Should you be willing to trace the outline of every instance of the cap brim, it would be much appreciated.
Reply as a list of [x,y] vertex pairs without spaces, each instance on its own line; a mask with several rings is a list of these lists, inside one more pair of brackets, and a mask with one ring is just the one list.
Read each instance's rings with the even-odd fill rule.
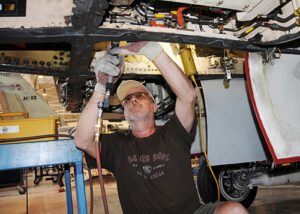
[[118,88],[116,93],[120,101],[123,101],[124,99],[128,94],[129,90],[131,90],[133,88],[140,88],[144,91],[148,92],[149,95],[153,101],[154,103],[154,98],[147,88],[143,85],[137,81],[133,80],[122,81]]

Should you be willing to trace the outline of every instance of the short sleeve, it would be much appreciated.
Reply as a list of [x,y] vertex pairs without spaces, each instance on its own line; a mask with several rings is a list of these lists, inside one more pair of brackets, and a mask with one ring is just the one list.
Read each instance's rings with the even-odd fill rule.
[[182,138],[185,143],[186,144],[190,147],[194,140],[195,134],[196,133],[197,121],[196,116],[194,119],[193,125],[191,131],[189,132],[188,133],[179,120],[175,112],[174,114],[169,121],[165,124],[165,128],[169,130],[171,133],[172,131],[174,135],[179,136]]
[[[102,135],[101,136],[101,142],[100,140],[101,146],[100,156],[101,158],[101,167],[113,172],[114,170],[117,159],[116,157],[118,153],[118,143],[120,142],[118,134],[104,134]],[[96,159],[92,157],[88,154],[84,152],[87,164],[89,168],[97,168],[97,166]]]

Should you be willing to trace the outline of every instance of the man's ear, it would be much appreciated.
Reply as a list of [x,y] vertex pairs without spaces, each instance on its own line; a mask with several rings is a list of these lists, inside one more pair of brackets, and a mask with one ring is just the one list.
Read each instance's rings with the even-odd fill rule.
[[158,109],[158,107],[156,103],[153,103],[153,109],[154,113],[156,113]]

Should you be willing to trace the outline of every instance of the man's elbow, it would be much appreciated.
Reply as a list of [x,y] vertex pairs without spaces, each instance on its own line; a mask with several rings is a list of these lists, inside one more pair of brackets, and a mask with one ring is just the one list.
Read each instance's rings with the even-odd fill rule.
[[86,146],[84,138],[83,140],[81,136],[75,133],[74,138],[74,142],[76,147],[81,150],[85,151],[87,149]]
[[190,103],[194,105],[195,105],[196,100],[197,96],[196,92],[194,88],[191,88],[189,92],[185,97],[188,103]]

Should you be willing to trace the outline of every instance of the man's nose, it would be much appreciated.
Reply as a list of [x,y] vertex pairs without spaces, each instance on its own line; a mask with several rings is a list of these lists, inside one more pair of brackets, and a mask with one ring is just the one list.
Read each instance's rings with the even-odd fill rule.
[[132,96],[131,101],[132,103],[136,103],[137,101],[137,97],[136,96]]

